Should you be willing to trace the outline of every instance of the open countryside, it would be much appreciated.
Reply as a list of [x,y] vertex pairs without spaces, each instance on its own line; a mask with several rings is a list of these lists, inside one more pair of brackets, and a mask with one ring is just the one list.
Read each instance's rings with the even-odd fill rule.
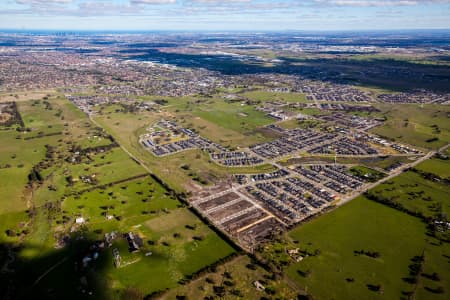
[[316,1],[260,0],[237,1],[33,0],[0,3],[0,299],[203,300],[223,299],[273,300],[450,299],[450,30],[448,1]]

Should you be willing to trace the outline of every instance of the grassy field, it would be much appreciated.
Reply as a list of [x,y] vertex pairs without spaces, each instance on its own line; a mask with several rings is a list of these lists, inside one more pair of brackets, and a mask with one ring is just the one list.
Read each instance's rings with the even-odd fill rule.
[[307,103],[306,97],[304,94],[298,93],[289,93],[273,92],[267,91],[260,90],[256,91],[253,91],[241,93],[239,95],[246,98],[250,99],[250,100],[266,102],[267,101],[295,102],[303,103]]
[[[152,217],[163,214],[163,211],[177,208],[181,204],[170,196],[165,195],[165,190],[158,184],[149,178],[138,179],[123,183],[104,189],[98,189],[78,195],[67,197],[63,202],[62,209],[70,213],[65,215],[73,219],[80,215],[88,219],[88,223],[92,230],[100,228],[104,230],[114,228],[121,230],[127,230],[132,226],[143,222]],[[55,220],[55,227],[64,223],[64,215],[60,216],[62,217]],[[106,215],[114,217],[109,221]]]
[[[25,209],[27,205],[27,192],[25,188],[28,181],[28,175],[33,166],[45,159],[46,151],[46,145],[58,145],[65,150],[64,140],[74,142],[83,140],[89,134],[78,111],[67,101],[60,99],[49,99],[45,105],[43,101],[25,101],[18,104],[19,111],[25,124],[31,131],[16,132],[16,127],[0,130],[0,144],[2,145],[0,149],[0,186],[3,196],[1,200],[2,204],[0,212],[16,211],[20,211]],[[65,123],[73,125],[71,126],[64,126]],[[80,124],[77,126],[73,126],[74,123]]]
[[450,127],[449,116],[450,110],[447,106],[439,105],[399,105],[377,104],[377,107],[383,112],[387,119],[384,125],[375,128],[371,130],[372,132],[396,141],[408,143],[420,147],[430,149],[436,149],[450,142]]
[[[2,190],[0,228],[2,241],[17,241],[25,239],[35,244],[34,248],[45,247],[53,247],[54,243],[49,218],[43,206],[60,201],[65,194],[91,187],[96,184],[104,184],[146,172],[118,148],[114,150],[98,154],[92,153],[78,163],[69,163],[70,159],[76,155],[70,150],[74,147],[81,149],[111,144],[111,140],[105,137],[101,130],[92,125],[84,114],[67,101],[61,98],[53,98],[46,101],[24,101],[19,103],[19,109],[26,127],[31,128],[30,132],[19,132],[13,128],[0,130],[0,139],[2,146],[0,150],[0,189]],[[33,188],[29,183],[29,175],[32,169],[39,165],[41,181],[33,183]],[[91,183],[82,182],[79,176],[94,175],[95,180]],[[29,217],[25,211],[34,208],[33,219]],[[74,184],[69,187],[67,178],[74,178]],[[6,230],[14,231],[14,236],[5,234]],[[52,153],[48,152],[47,146],[51,147]]]
[[[50,168],[43,171],[42,174],[45,178],[42,184],[45,188],[37,190],[34,195],[34,200],[36,205],[43,205],[46,201],[51,200],[59,199],[65,195],[87,189],[97,185],[102,185],[147,173],[144,169],[131,159],[119,148],[114,148],[107,152],[89,155],[90,160],[74,164],[64,162],[59,164],[57,168]],[[57,187],[55,190],[47,187]]]
[[231,148],[244,147],[263,142],[269,141],[271,138],[254,129],[254,131],[248,131],[240,132],[240,130],[231,129],[226,127],[222,127],[213,121],[207,120],[203,118],[189,114],[179,114],[174,120],[178,121],[181,126],[196,129],[200,135],[220,144]]
[[351,167],[349,171],[355,175],[366,179],[367,181],[371,182],[375,182],[381,179],[387,175],[383,173],[373,169],[365,167],[366,166],[353,166],[355,167]]
[[[74,237],[82,237],[66,247],[58,250],[52,250],[42,251],[41,247],[31,243],[25,245],[23,252],[28,252],[19,260],[19,271],[17,275],[24,287],[19,293],[25,292],[25,298],[49,296],[56,299],[89,299],[88,290],[97,299],[141,299],[145,296],[154,292],[179,286],[179,281],[188,277],[193,273],[217,261],[234,253],[234,249],[227,244],[193,215],[184,208],[177,208],[150,220],[156,223],[169,225],[167,229],[163,226],[158,228],[151,227],[145,222],[131,228],[134,233],[138,232],[143,239],[144,244],[139,253],[129,253],[127,241],[120,236],[114,241],[112,247],[99,251],[99,257],[90,266],[87,270],[81,271],[73,267],[80,263],[80,255],[84,255],[95,240],[95,233],[90,232],[89,229],[73,233]],[[122,262],[119,268],[114,267],[112,249],[118,249]],[[139,298],[129,298],[127,293],[131,290],[135,294],[140,295]],[[32,283],[41,277],[37,284]],[[84,288],[84,292],[79,287]]]
[[409,171],[398,176],[376,187],[370,191],[371,194],[401,205],[403,207],[412,212],[419,212],[426,216],[434,216],[440,211],[439,207],[441,207],[442,211],[448,215],[450,212],[450,200],[448,197],[448,186],[445,184],[427,180],[420,175],[411,171]]
[[320,123],[320,121],[314,120],[304,120],[300,121],[295,119],[291,119],[293,120],[283,121],[278,123],[277,125],[285,129],[305,128],[313,128],[317,127]]
[[[107,251],[102,259],[109,260],[109,267],[104,271],[107,277],[106,283],[113,291],[133,287],[145,294],[177,286],[179,280],[205,266],[233,253],[234,249],[222,240],[196,217],[165,191],[159,184],[148,177],[117,185],[106,189],[95,190],[78,196],[70,197],[63,202],[63,210],[71,213],[67,216],[72,219],[81,216],[87,219],[86,229],[97,234],[97,238],[102,238],[104,233],[113,231],[126,232],[132,231],[139,234],[144,240],[144,248],[137,254],[129,253],[125,241],[120,239],[114,243],[113,248],[117,247],[121,253],[123,266],[117,269],[112,266],[113,259],[111,252]],[[63,226],[64,216],[55,220],[54,229]],[[149,252],[153,252],[150,257],[144,255]],[[105,216],[112,216],[111,220]]]
[[[76,145],[82,148],[94,147],[111,144],[110,140],[102,135],[101,130],[94,127],[85,116],[69,102],[63,99],[49,99],[46,104],[42,101],[35,101],[21,102],[18,106],[26,127],[31,128],[31,132],[17,132],[15,128],[0,131],[0,139],[2,146],[0,150],[0,166],[10,165],[10,168],[0,168],[0,186],[4,192],[5,199],[9,199],[2,207],[0,211],[21,210],[26,209],[26,200],[24,199],[25,187],[28,181],[28,175],[33,166],[46,160],[46,144],[56,149],[54,155],[64,156],[69,155],[67,150]],[[65,177],[72,175],[76,178],[80,175],[88,173],[85,168],[91,168],[90,172],[99,175],[99,182],[116,180],[121,170],[133,175],[137,175],[136,168],[142,173],[142,170],[122,152],[118,151],[106,154],[103,158],[92,156],[91,161],[87,161],[83,164],[76,165],[65,163],[59,164],[57,168],[51,168],[44,171],[42,175],[48,178],[47,185],[64,186]],[[96,163],[105,163],[101,166],[95,167]],[[47,190],[44,196],[50,196]],[[54,199],[53,195],[50,199]]]
[[[189,183],[193,176],[198,176],[211,184],[216,180],[225,179],[229,177],[233,174],[269,172],[276,170],[274,166],[265,164],[253,167],[222,167],[209,160],[209,155],[199,150],[191,150],[160,158],[158,158],[152,161],[152,165],[154,165],[163,176],[178,186],[182,185],[183,183]],[[181,168],[187,161],[189,166],[189,171]]]
[[[55,137],[46,137],[29,141],[21,139],[16,139],[16,136],[20,134],[12,130],[0,131],[0,166],[4,166],[0,170],[0,189],[2,192],[2,196],[0,200],[0,213],[19,211],[26,209],[26,195],[25,187],[28,181],[28,175],[32,167],[44,158],[46,150],[45,145],[55,141]],[[6,168],[7,164],[11,167]]]
[[[407,157],[389,156],[381,158],[365,158],[361,159],[362,163],[367,166],[369,167],[380,168],[385,170],[394,165],[400,163],[410,163],[411,159]],[[338,161],[342,162],[340,163],[344,163],[347,159],[351,160],[351,158],[339,158]]]
[[[425,225],[418,218],[412,217],[388,207],[360,197],[333,212],[314,220],[295,229],[289,233],[289,238],[298,244],[290,244],[312,254],[300,262],[291,264],[286,270],[287,275],[297,282],[317,299],[391,299],[402,298],[408,293],[415,290],[415,285],[407,282],[403,279],[408,277],[409,267],[412,263],[411,258],[425,254],[424,270],[436,272],[441,276],[441,282],[431,282],[427,279],[420,276],[416,291],[416,299],[445,299],[447,294],[435,294],[428,291],[424,287],[448,286],[450,274],[446,257],[438,253],[445,253],[450,250],[448,244],[440,246],[425,235]],[[368,255],[354,253],[362,250],[366,252],[377,252],[376,256],[372,258]]]
[[[0,214],[0,244],[5,243],[14,243],[20,241],[20,235],[25,226],[23,225],[30,221],[25,211],[19,211],[17,212],[12,212],[4,213]],[[6,230],[13,230],[14,235],[9,235],[5,234]]]
[[428,173],[432,173],[442,178],[449,178],[450,176],[450,159],[449,159],[432,158],[423,162],[415,167],[417,169]]
[[[109,282],[114,283],[115,280],[119,280],[124,288],[131,287],[135,287],[141,290],[145,293],[149,293],[160,290],[176,287],[179,281],[198,270],[217,261],[218,260],[232,254],[234,250],[203,224],[198,219],[185,209],[179,209],[180,211],[175,211],[151,220],[144,225],[141,230],[141,234],[148,240],[152,241],[153,245],[147,245],[143,251],[139,255],[142,260],[134,266],[134,265],[124,267],[117,270],[111,269]],[[147,258],[143,255],[150,250],[153,254]],[[152,224],[166,224],[167,228],[164,226],[152,227]],[[185,228],[187,224],[196,228],[192,230]],[[196,238],[201,236],[201,240]]]
[[200,117],[221,127],[233,130],[244,134],[247,133],[253,132],[256,128],[273,123],[273,119],[266,116],[265,113],[258,111],[252,106],[246,105],[242,105],[239,103],[229,103],[218,101],[206,106],[198,106],[193,112],[193,114]]
[[[104,299],[112,299],[119,296],[126,290],[132,288],[145,295],[168,288],[176,287],[179,281],[202,268],[232,254],[235,250],[182,205],[162,187],[148,176],[147,177],[121,183],[105,188],[100,188],[65,198],[62,203],[60,212],[45,208],[39,209],[34,221],[36,227],[24,240],[31,246],[25,246],[19,256],[31,262],[37,261],[39,266],[32,274],[43,272],[56,262],[45,257],[55,257],[53,248],[58,237],[69,232],[80,233],[93,241],[102,240],[105,233],[115,231],[119,233],[119,237],[113,244],[112,248],[106,249],[100,253],[99,261],[94,266],[95,272],[89,282],[102,285],[108,289]],[[126,241],[120,237],[121,233],[130,231],[139,234],[145,244],[139,253],[129,253]],[[118,248],[122,258],[122,267],[114,268],[111,249]],[[49,278],[64,276],[65,267],[54,269]],[[45,289],[54,284],[46,279],[34,288]],[[74,220],[82,216],[87,222],[81,225],[76,224]],[[98,287],[92,287],[94,293],[99,293]],[[80,297],[80,293],[75,293],[72,297]],[[70,259],[81,253],[71,254]],[[144,255],[151,252],[151,256]]]
[[[269,292],[261,291],[256,289],[253,283],[258,280],[269,288],[270,292],[275,291],[277,299],[293,299],[296,295],[295,291],[288,286],[285,281],[278,279],[273,279],[270,273],[252,262],[248,256],[239,256],[231,261],[217,267],[215,272],[210,272],[186,285],[174,289],[161,296],[161,299],[167,300],[174,299],[178,296],[184,296],[188,299],[204,299],[207,297],[220,297],[220,299],[239,299],[258,300],[264,297],[270,297]],[[214,292],[214,287],[223,287],[223,292]]]
[[[5,249],[13,249],[17,256],[15,265],[19,270],[16,285],[26,287],[23,292],[39,295],[58,295],[73,299],[84,297],[79,293],[80,279],[86,277],[87,283],[86,289],[90,288],[98,298],[121,298],[123,293],[132,287],[144,295],[176,286],[189,275],[233,253],[234,249],[181,204],[174,196],[149,176],[145,170],[118,147],[82,113],[66,100],[61,98],[54,98],[47,101],[25,101],[19,103],[19,110],[30,132],[20,133],[13,128],[0,130],[1,147],[0,152],[0,186],[3,194],[0,215],[0,254],[3,258]],[[104,238],[104,233],[116,231],[120,234],[113,246],[118,248],[123,258],[123,267],[117,269],[113,267],[112,251],[108,248],[101,252],[97,262],[86,275],[79,274],[74,265],[80,263],[80,255],[95,242]],[[141,252],[133,254],[128,252],[126,241],[121,237],[121,233],[130,231],[137,233],[143,238],[144,244]],[[54,249],[63,236],[70,237],[71,241],[65,248]],[[38,175],[33,175],[32,184],[26,187],[32,167],[37,167]],[[87,221],[81,225],[74,222],[79,216]],[[116,119],[113,125],[119,127],[121,120]],[[96,146],[112,146],[103,149]],[[135,176],[142,176],[137,179],[129,179]],[[146,256],[149,251],[154,254]]]
[[85,140],[94,131],[89,122],[86,126],[87,118],[68,101],[58,98],[52,98],[45,101],[41,100],[25,101],[18,103],[18,108],[26,127],[31,128],[30,132],[19,132],[13,128],[0,130],[0,142],[2,146],[0,150],[0,187],[2,191],[1,207],[0,212],[23,211],[30,205],[30,191],[26,189],[29,174],[32,167],[46,159],[46,145],[50,145],[59,149],[57,153],[64,156],[68,147],[67,142],[74,143]]
[[351,60],[362,61],[369,61],[386,60],[390,60],[398,62],[405,62],[410,63],[430,65],[430,64],[435,65],[449,65],[448,61],[438,59],[422,54],[413,54],[415,55],[407,54],[382,54],[376,53],[378,54],[369,54],[354,56],[352,56]]
[[20,102],[32,100],[40,100],[49,95],[55,94],[55,90],[44,90],[42,91],[32,91],[22,92],[8,93],[4,93],[0,94],[0,103],[3,102]]
[[327,114],[327,112],[324,112],[324,111],[317,108],[292,108],[291,111],[302,113],[302,114],[314,116],[317,115]]

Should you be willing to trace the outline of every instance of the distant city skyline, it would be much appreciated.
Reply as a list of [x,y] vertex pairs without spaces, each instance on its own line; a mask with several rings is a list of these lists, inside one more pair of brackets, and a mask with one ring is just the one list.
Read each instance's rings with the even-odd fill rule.
[[0,7],[0,28],[29,30],[38,29],[63,30],[174,30],[201,31],[206,30],[219,31],[246,30],[260,31],[283,30],[376,30],[399,29],[450,29],[450,0],[113,0],[109,1],[87,0],[4,0]]

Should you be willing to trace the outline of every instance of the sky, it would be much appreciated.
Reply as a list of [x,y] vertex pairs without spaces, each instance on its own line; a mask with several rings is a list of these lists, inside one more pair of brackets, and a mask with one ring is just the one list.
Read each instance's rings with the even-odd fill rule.
[[328,30],[382,30],[405,29],[450,29],[450,0],[109,0],[0,0],[0,28],[32,30],[44,29],[59,30],[140,30],[207,31],[239,31]]

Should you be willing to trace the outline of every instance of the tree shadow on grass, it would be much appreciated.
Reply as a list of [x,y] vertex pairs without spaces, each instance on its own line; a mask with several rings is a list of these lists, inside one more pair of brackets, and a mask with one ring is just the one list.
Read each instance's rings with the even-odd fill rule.
[[[105,271],[113,262],[104,258],[106,252],[112,250],[108,248],[101,249],[95,246],[100,242],[88,239],[79,239],[72,241],[63,248],[47,252],[41,255],[41,248],[29,244],[18,247],[11,244],[0,244],[0,264],[6,267],[0,274],[0,299],[97,299],[108,299],[107,290],[103,278]],[[24,250],[28,253],[35,252],[33,259],[24,257]],[[83,266],[83,260],[87,257],[91,257],[91,261]],[[94,260],[93,256],[99,254],[98,258]]]

